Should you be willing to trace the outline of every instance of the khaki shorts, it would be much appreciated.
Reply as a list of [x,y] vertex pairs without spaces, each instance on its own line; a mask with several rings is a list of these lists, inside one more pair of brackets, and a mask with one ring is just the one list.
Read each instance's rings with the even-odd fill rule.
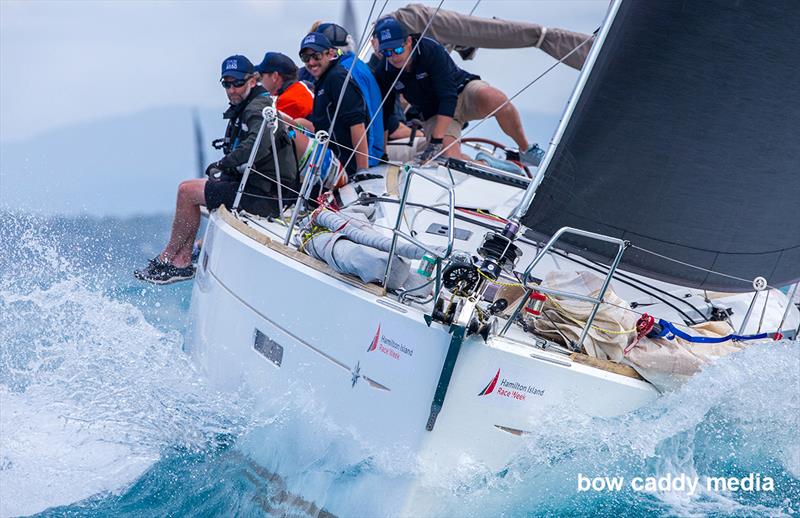
[[[462,91],[458,96],[457,103],[452,122],[445,131],[445,136],[450,136],[456,139],[460,138],[463,125],[467,122],[480,119],[481,117],[476,108],[477,104],[475,98],[478,92],[481,88],[490,86],[486,81],[476,79],[467,83]],[[423,122],[423,128],[425,133],[426,139],[430,140],[438,117],[434,116],[429,118]]]

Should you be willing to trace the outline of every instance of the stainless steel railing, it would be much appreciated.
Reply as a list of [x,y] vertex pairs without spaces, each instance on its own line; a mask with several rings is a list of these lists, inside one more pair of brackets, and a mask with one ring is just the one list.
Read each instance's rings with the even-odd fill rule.
[[[522,284],[525,288],[525,294],[502,329],[500,335],[504,335],[516,319],[534,290],[547,294],[584,301],[593,304],[593,308],[576,345],[577,349],[581,347],[603,301],[607,289],[625,250],[629,246],[629,242],[621,239],[569,227],[563,227],[557,231],[538,253],[525,270],[522,280]],[[607,242],[617,245],[617,253],[599,291],[597,296],[593,297],[540,286],[531,287],[529,284],[532,271],[561,237],[566,234],[570,234]]]

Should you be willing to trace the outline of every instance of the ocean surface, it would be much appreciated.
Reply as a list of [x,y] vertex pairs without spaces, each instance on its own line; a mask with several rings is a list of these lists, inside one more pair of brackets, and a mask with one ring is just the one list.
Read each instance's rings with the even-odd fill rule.
[[[0,516],[305,516],[311,500],[317,505],[348,498],[347,490],[368,478],[390,481],[415,473],[414,458],[376,451],[361,460],[328,444],[291,415],[289,407],[276,406],[274,412],[257,411],[245,395],[217,393],[208,386],[183,349],[192,284],[187,282],[158,288],[135,281],[130,272],[160,251],[169,230],[170,216],[125,218],[40,218],[4,212],[0,229]],[[428,511],[431,516],[797,516],[800,512],[800,346],[784,341],[755,346],[709,367],[676,392],[665,395],[636,413],[612,419],[598,419],[572,413],[553,415],[529,436],[519,458],[499,472],[472,466],[443,471],[436,489],[441,503]],[[713,476],[745,478],[752,474],[775,481],[772,491],[698,491],[692,496],[680,491],[636,492],[626,486],[634,477]],[[274,465],[299,445],[319,453],[316,463],[285,467],[306,483],[300,495],[287,495],[285,487],[245,453],[258,443]],[[580,476],[624,477],[626,487],[618,491],[579,491]]]

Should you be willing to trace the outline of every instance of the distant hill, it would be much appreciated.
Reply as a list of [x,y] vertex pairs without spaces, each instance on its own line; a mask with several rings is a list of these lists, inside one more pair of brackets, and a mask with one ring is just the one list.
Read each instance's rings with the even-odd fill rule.
[[[171,211],[174,207],[176,186],[181,180],[197,174],[191,108],[175,106],[149,110],[125,116],[110,118],[51,131],[26,140],[0,144],[0,208],[17,209],[46,214],[73,214],[84,213],[104,215],[150,214]],[[202,109],[198,110],[206,144],[205,154],[209,162],[220,154],[210,146],[211,139],[223,136],[225,125],[220,110]]]
[[[123,216],[173,212],[177,183],[197,174],[195,145],[192,124],[192,108],[184,106],[171,106],[82,124],[47,132],[26,140],[0,144],[0,209],[21,210],[44,214],[74,215],[81,214]],[[204,108],[198,111],[203,130],[207,163],[222,155],[210,146],[211,140],[222,136],[226,127],[221,115],[224,105],[218,109]],[[530,140],[546,144],[558,120],[551,114],[522,113]],[[488,121],[471,135],[496,139],[511,144],[494,121]]]

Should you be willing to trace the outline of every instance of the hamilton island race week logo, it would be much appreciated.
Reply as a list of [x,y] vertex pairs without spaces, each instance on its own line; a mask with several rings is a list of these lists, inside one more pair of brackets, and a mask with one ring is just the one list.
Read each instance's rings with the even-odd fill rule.
[[377,350],[390,357],[396,360],[400,359],[400,354],[403,354],[409,357],[413,356],[413,350],[406,346],[382,334],[380,325],[379,323],[374,337],[370,345],[367,350],[368,353]]
[[545,390],[534,387],[535,386],[526,385],[500,377],[501,369],[498,369],[495,375],[477,396],[486,396],[496,392],[497,396],[510,398],[522,401],[526,400],[526,396],[544,396]]

